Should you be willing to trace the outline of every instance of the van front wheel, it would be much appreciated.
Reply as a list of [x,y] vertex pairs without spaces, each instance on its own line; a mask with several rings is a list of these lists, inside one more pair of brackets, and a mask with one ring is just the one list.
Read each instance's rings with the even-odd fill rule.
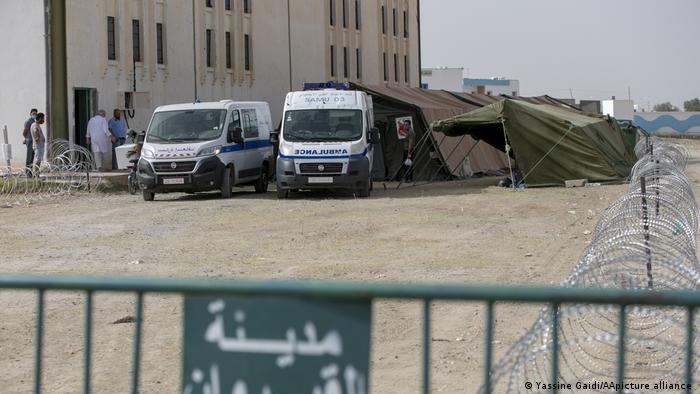
[[221,187],[222,198],[227,199],[232,197],[233,173],[231,167],[226,167],[224,171]]
[[150,201],[154,201],[155,193],[153,192],[148,191],[144,190],[142,193],[143,197],[143,200],[148,202]]
[[280,199],[287,199],[289,194],[289,191],[284,189],[277,188],[277,198]]
[[357,195],[362,198],[370,197],[370,193],[372,188],[372,182],[371,180],[366,183],[357,191]]

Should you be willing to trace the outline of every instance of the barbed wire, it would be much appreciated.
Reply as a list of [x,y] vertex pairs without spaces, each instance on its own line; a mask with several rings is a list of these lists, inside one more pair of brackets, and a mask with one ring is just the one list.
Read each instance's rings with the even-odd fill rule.
[[40,167],[36,174],[24,168],[0,167],[0,206],[24,205],[53,199],[73,193],[87,191],[95,191],[100,187],[102,179],[96,175],[96,166],[92,153],[84,147],[59,139],[51,142],[48,150],[49,154],[47,160],[42,162]]
[[[638,160],[631,172],[628,192],[605,210],[593,233],[592,239],[570,275],[563,283],[564,287],[644,289],[650,291],[680,289],[700,289],[700,266],[696,254],[696,240],[698,228],[698,208],[691,185],[684,173],[689,159],[688,151],[684,146],[650,137],[637,144],[635,150]],[[494,369],[490,380],[494,392],[521,393],[546,392],[534,386],[528,390],[524,382],[551,382],[553,345],[552,327],[553,313],[558,313],[558,383],[615,381],[618,359],[620,307],[607,305],[567,304],[554,311],[551,306],[543,307],[534,325],[510,350]],[[686,348],[687,310],[683,308],[633,306],[625,308],[625,350],[624,377],[626,383],[648,383],[660,380],[679,383],[684,381]],[[696,338],[693,343],[693,366],[699,366],[700,342]],[[696,331],[699,327],[697,320],[692,322]],[[695,377],[693,383],[700,383]]]

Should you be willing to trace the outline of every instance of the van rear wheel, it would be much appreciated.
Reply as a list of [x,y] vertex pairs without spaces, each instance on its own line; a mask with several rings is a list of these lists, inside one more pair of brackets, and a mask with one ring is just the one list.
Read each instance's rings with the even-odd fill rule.
[[255,192],[258,193],[266,193],[268,189],[269,180],[267,167],[263,166],[261,173],[259,177],[254,186],[255,188]]
[[232,197],[233,173],[231,167],[226,167],[224,171],[221,187],[222,198],[227,199]]

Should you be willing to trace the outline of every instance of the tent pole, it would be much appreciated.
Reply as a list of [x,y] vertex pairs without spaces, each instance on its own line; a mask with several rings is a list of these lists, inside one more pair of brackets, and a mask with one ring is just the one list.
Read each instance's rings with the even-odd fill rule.
[[505,118],[501,118],[503,132],[504,136],[506,155],[508,162],[509,169],[512,187],[514,190],[515,188],[515,180],[513,176],[513,172],[511,162],[510,153],[509,155],[510,150],[510,146],[508,142],[505,123]]
[[[417,173],[420,174],[429,166],[432,159],[431,157],[428,157],[428,159],[423,166]],[[443,134],[443,137],[438,144],[435,151],[439,153],[443,142],[446,140],[447,136]],[[438,168],[438,172],[443,168],[445,164],[445,160],[442,160],[441,166]],[[413,170],[413,166],[409,169],[408,173],[412,172],[415,176],[416,172]],[[427,183],[431,183],[430,179]],[[399,186],[400,188],[401,184],[400,182]],[[413,182],[414,184],[415,186],[415,182]],[[431,178],[432,180],[432,175]]]
[[[432,182],[434,177],[447,165],[448,165],[447,162],[449,159],[460,145],[463,141],[466,136],[466,134],[464,134],[453,148],[448,155],[443,161],[443,162],[436,173],[432,175],[428,182],[428,184]],[[448,169],[449,171],[449,166]]]

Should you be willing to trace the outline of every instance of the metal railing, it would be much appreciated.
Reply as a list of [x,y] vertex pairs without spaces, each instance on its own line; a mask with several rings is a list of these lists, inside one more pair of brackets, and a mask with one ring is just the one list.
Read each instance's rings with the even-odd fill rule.
[[[662,291],[582,288],[480,286],[456,285],[333,282],[239,281],[136,278],[56,277],[4,275],[0,277],[0,290],[14,289],[37,290],[36,336],[34,360],[34,393],[41,392],[42,355],[44,319],[44,299],[46,291],[85,291],[85,298],[83,388],[84,393],[90,392],[93,297],[94,292],[127,292],[135,294],[135,320],[131,375],[131,393],[139,393],[139,378],[144,295],[148,293],[170,293],[186,295],[257,295],[330,300],[353,300],[398,299],[423,301],[422,364],[422,393],[430,392],[430,358],[431,302],[441,300],[480,301],[486,304],[485,345],[483,362],[484,382],[484,392],[491,392],[491,375],[493,359],[494,307],[497,302],[531,303],[548,304],[556,311],[563,304],[601,304],[620,306],[617,369],[617,382],[621,385],[624,377],[625,335],[625,308],[634,305],[685,307],[688,315],[685,384],[692,384],[693,326],[694,308],[700,306],[700,293],[693,291]],[[559,318],[555,312],[551,323],[553,329],[551,383],[556,383],[558,378],[558,338]]]

